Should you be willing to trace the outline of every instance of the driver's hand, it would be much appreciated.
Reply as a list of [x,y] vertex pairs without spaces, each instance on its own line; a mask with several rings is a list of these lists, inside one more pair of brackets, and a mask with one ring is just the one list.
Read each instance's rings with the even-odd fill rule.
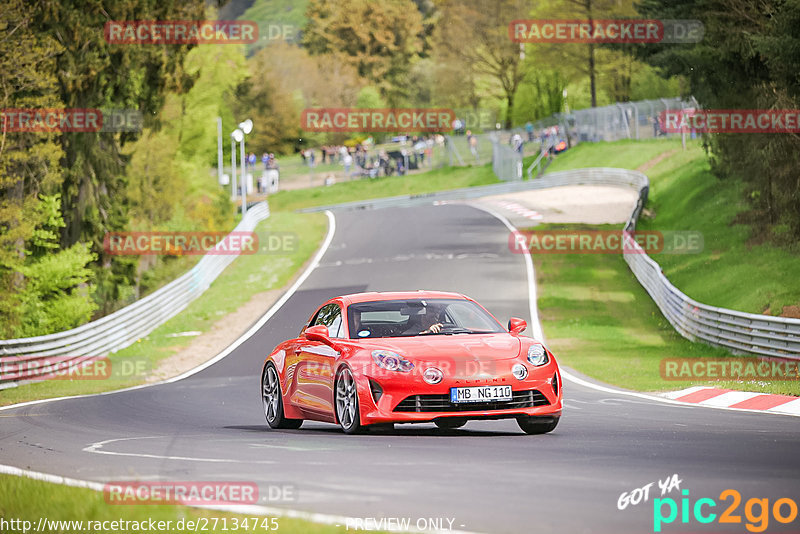
[[442,327],[442,323],[438,323],[433,325],[426,330],[421,333],[432,333],[436,334],[440,332]]

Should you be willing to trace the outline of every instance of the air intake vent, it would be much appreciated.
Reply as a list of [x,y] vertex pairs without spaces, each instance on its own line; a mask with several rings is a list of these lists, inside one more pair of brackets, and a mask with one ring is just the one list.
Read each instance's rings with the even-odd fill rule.
[[396,412],[451,412],[518,409],[549,405],[547,398],[540,391],[535,390],[516,391],[512,392],[512,400],[474,403],[451,403],[449,394],[433,395],[413,395],[406,398],[398,404],[394,410]]

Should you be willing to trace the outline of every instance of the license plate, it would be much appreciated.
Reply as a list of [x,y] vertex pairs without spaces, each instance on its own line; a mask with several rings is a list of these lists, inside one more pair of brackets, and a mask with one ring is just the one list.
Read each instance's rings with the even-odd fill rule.
[[512,400],[512,389],[510,385],[504,386],[483,386],[455,388],[450,388],[450,402],[455,403],[481,402],[502,401]]

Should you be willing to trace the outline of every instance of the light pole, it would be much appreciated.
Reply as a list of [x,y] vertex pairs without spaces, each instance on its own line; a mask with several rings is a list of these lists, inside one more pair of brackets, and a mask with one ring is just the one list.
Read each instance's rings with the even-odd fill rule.
[[[236,143],[239,142],[241,147],[244,135],[240,129],[236,129],[231,133],[232,143],[232,159],[233,165],[232,170],[233,178],[232,182],[234,191],[232,199],[235,201],[236,193]],[[243,168],[244,165],[243,158],[240,158],[240,163]],[[244,190],[243,188],[242,196],[246,199]],[[244,187],[243,177],[241,183]]]
[[232,192],[231,200],[235,202],[236,198],[237,191],[236,152],[236,147],[237,137],[242,136],[241,131],[238,129],[231,133],[231,154],[232,176],[231,182]]
[[223,174],[223,155],[222,124],[222,117],[217,117],[218,149],[218,184],[222,185],[223,179],[222,180]]
[[242,216],[245,215],[247,208],[246,200],[247,196],[247,188],[249,181],[246,174],[247,170],[247,165],[245,149],[245,135],[251,133],[253,126],[253,122],[249,118],[239,124],[239,129],[237,130],[242,132],[240,143],[240,151],[241,157],[240,157],[242,177],[241,179],[242,189]]

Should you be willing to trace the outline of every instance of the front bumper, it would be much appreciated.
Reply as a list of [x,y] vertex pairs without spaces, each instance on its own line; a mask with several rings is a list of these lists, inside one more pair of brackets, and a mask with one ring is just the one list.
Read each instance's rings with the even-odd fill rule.
[[[562,409],[561,377],[556,364],[552,362],[539,368],[528,367],[530,373],[526,379],[520,381],[510,373],[498,373],[492,377],[446,378],[436,385],[427,384],[419,375],[405,375],[401,373],[381,373],[377,376],[365,374],[357,377],[362,424],[430,422],[437,419],[453,417],[472,419],[493,419],[514,418],[520,416],[560,416]],[[499,401],[476,403],[451,403],[449,399],[451,387],[489,386],[494,385],[512,385],[512,401]]]

